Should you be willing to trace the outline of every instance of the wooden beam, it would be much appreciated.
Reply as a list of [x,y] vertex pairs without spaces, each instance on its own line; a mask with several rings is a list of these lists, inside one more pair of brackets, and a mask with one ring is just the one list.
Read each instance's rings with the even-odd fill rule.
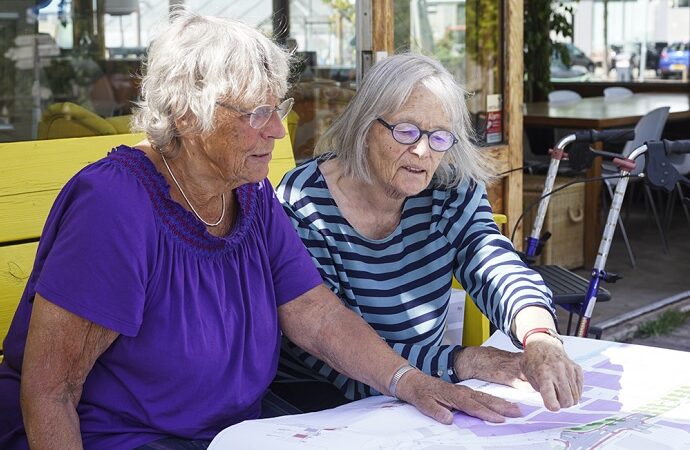
[[[504,109],[507,141],[509,146],[508,161],[510,169],[523,166],[523,72],[524,62],[523,43],[524,21],[523,0],[506,0],[504,14],[504,43],[505,47],[504,80]],[[508,216],[507,229],[512,231],[517,220],[522,213],[522,192],[523,188],[522,171],[508,173],[504,179],[503,202],[504,213]],[[523,244],[523,233],[521,225],[515,233],[514,244],[518,250],[522,250]]]
[[378,51],[384,51],[392,55],[394,51],[394,27],[393,0],[376,0],[372,2],[372,49],[374,53]]

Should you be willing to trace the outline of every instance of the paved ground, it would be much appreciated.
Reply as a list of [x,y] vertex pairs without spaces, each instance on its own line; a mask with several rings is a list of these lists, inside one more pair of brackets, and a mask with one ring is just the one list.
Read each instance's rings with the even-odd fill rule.
[[[619,230],[616,231],[606,266],[607,270],[621,274],[624,278],[613,284],[605,285],[612,292],[612,301],[598,303],[593,314],[592,325],[607,323],[632,312],[641,310],[666,299],[675,300],[667,307],[690,311],[690,227],[678,204],[667,234],[669,245],[669,252],[664,252],[658,232],[638,193],[631,207],[625,224],[636,259],[637,264],[635,268],[631,267]],[[661,308],[605,330],[602,339],[628,341],[640,323],[653,319],[666,308]],[[690,351],[690,323],[686,323],[684,327],[668,336],[632,341],[635,343],[681,349]],[[562,332],[567,324],[565,314],[559,312],[559,322]],[[591,268],[583,269],[576,272],[588,279]]]

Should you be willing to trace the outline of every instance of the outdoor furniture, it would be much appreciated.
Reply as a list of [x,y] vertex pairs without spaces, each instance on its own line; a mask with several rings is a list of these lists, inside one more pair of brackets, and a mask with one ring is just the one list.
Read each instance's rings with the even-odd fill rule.
[[[636,125],[642,116],[657,108],[665,106],[670,106],[668,121],[690,119],[690,93],[638,93],[634,95],[615,102],[606,102],[604,97],[596,97],[584,98],[578,102],[558,105],[546,102],[526,103],[523,121],[525,128],[536,127],[558,127],[574,129],[595,129],[599,130]],[[585,221],[585,263],[588,267],[594,263],[600,227],[600,221],[598,212],[602,186],[598,183],[587,183],[585,197],[586,208]],[[587,173],[588,177],[601,176],[600,164],[596,164]]]
[[583,98],[577,92],[569,90],[555,90],[550,92],[548,96],[548,100],[550,104],[565,103],[577,102]]
[[[669,112],[670,107],[661,107],[651,111],[641,118],[635,127],[635,135],[634,139],[626,143],[621,154],[624,157],[629,157],[633,150],[648,141],[659,140],[663,131]],[[643,183],[647,201],[652,211],[655,222],[661,238],[664,249],[668,252],[668,247],[666,238],[651,190],[647,183]],[[623,238],[632,267],[635,267],[635,258],[622,220],[619,215],[617,220],[620,231]],[[619,170],[613,163],[607,162],[602,163],[602,175],[606,176],[618,174]],[[614,190],[619,180],[618,178],[610,178],[604,180],[609,196],[612,200],[614,194]],[[641,173],[645,164],[645,155],[638,157],[635,168],[630,174],[635,176]],[[642,180],[636,177],[631,177],[628,183],[632,183]]]
[[634,95],[633,91],[629,89],[624,87],[615,86],[613,87],[608,87],[604,89],[603,93],[606,100],[611,101],[617,100],[628,97]]
[[104,118],[93,112],[79,105],[69,102],[50,104],[43,113],[38,126],[38,139],[49,139],[124,134],[129,133],[130,116],[123,116]]
[[[673,155],[669,157],[669,159],[674,168],[682,175],[687,177],[690,176],[690,154],[686,154],[684,155]],[[675,196],[672,192],[668,197],[666,208],[666,216],[665,225],[667,229],[669,228],[673,215],[674,206],[675,204],[673,200]],[[683,192],[680,183],[676,183],[675,192],[680,200],[681,206],[683,209],[689,225],[690,223],[690,212],[687,205],[683,200]]]

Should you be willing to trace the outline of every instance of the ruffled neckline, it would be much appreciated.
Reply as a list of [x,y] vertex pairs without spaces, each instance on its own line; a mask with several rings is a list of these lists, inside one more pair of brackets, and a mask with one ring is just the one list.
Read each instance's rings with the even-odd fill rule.
[[239,205],[238,217],[234,227],[225,236],[215,236],[209,233],[204,224],[198,220],[194,214],[172,199],[170,195],[170,185],[143,151],[124,145],[120,145],[112,150],[108,155],[108,159],[132,173],[144,186],[150,197],[156,217],[170,236],[196,252],[205,255],[221,254],[230,250],[244,238],[255,215],[258,183],[245,184],[233,190]]

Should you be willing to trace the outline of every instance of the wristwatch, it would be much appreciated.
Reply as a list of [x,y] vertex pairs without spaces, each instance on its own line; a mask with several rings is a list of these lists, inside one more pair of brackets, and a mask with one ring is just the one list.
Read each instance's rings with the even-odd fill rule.
[[522,340],[522,345],[525,349],[527,338],[534,334],[544,333],[558,340],[563,344],[563,340],[562,338],[555,329],[546,327],[538,327],[530,330],[525,333]]
[[416,368],[409,364],[401,367],[396,371],[390,383],[389,388],[390,395],[397,398],[396,391],[397,385],[403,376],[405,374],[410,371]]

